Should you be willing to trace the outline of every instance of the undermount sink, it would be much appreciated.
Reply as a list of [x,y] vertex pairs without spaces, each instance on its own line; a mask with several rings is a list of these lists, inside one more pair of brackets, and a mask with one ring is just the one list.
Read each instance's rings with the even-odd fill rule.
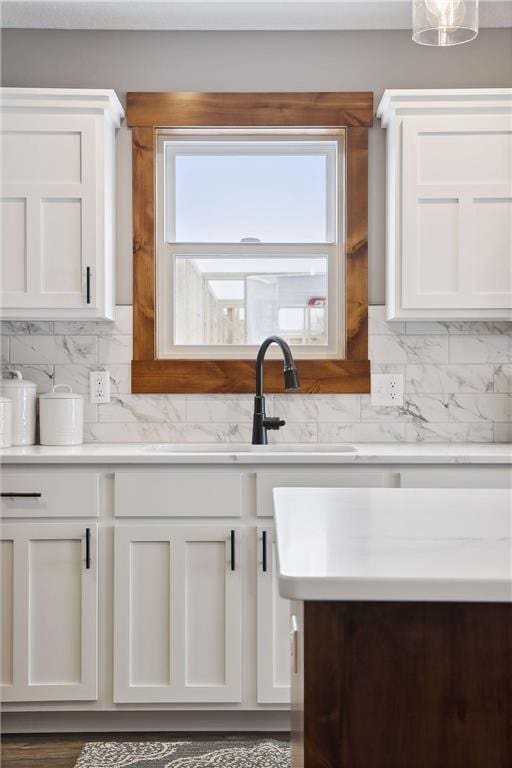
[[286,444],[254,445],[238,443],[206,444],[170,444],[153,444],[146,446],[144,450],[150,452],[173,453],[330,453],[345,453],[356,452],[356,448],[350,445],[332,444]]

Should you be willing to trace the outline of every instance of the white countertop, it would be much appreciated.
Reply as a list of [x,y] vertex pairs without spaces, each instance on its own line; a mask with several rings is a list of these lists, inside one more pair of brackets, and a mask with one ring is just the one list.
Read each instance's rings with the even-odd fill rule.
[[301,600],[346,600],[476,602],[512,602],[512,498],[509,490],[421,489],[374,488],[370,489],[276,488],[274,494],[280,592],[283,597]]
[[347,447],[353,450],[342,450],[348,446],[309,444],[294,445],[276,444],[265,446],[251,446],[239,444],[142,444],[138,443],[122,444],[108,444],[91,443],[73,447],[54,447],[40,446],[18,447],[0,450],[0,462],[4,464],[125,464],[302,464],[512,464],[512,450],[510,445],[504,444],[358,444]]

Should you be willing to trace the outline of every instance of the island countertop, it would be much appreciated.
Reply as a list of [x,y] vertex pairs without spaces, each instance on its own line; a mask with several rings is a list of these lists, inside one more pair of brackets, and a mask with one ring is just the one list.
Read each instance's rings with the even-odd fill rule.
[[484,489],[326,488],[275,488],[274,495],[280,594],[287,599],[337,601],[512,602],[512,500],[510,490]]

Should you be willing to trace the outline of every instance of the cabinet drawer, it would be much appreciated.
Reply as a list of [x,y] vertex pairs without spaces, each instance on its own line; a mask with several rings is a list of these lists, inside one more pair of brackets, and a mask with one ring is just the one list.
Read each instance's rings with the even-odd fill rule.
[[129,472],[115,473],[115,515],[119,517],[139,517],[143,516],[166,517],[237,517],[241,515],[243,500],[243,474],[238,472],[196,471],[172,471],[158,472],[154,471],[137,473]]
[[257,473],[257,516],[273,517],[274,513],[273,500],[273,488],[278,487],[395,487],[400,487],[400,474],[388,471],[362,471],[331,469],[317,469],[311,470],[294,469],[290,470],[265,470]]
[[44,472],[7,473],[2,475],[1,488],[2,495],[0,508],[2,517],[16,518],[25,517],[31,518],[90,517],[98,517],[99,477],[97,473],[50,473]]

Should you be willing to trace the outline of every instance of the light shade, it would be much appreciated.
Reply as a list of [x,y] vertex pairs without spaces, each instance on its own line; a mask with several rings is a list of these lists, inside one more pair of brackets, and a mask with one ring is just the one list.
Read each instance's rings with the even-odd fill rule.
[[413,40],[420,44],[434,46],[449,46],[468,42],[476,37],[478,33],[478,0],[413,0]]

